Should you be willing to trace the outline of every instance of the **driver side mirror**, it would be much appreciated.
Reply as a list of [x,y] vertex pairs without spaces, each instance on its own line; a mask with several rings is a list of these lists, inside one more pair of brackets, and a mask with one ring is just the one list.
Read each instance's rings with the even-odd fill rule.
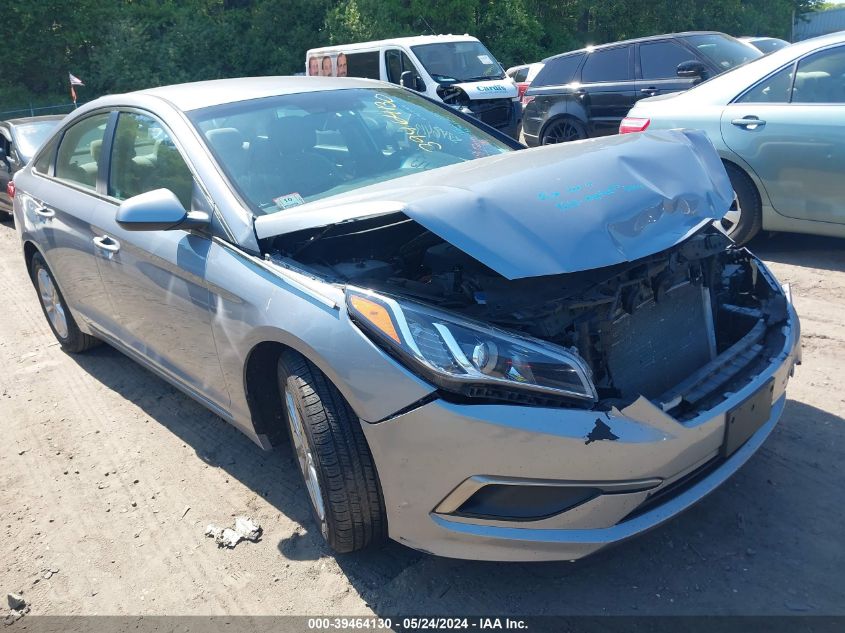
[[704,64],[696,60],[691,60],[679,63],[676,70],[677,76],[684,78],[695,78],[704,79],[707,75],[707,69]]
[[116,215],[116,220],[120,226],[128,230],[140,231],[188,229],[205,227],[210,221],[209,215],[205,212],[195,211],[187,211],[174,193],[167,189],[157,189],[130,198],[121,203]]
[[421,78],[415,73],[412,71],[408,70],[402,72],[400,78],[400,86],[408,88],[420,92],[425,92],[425,85]]

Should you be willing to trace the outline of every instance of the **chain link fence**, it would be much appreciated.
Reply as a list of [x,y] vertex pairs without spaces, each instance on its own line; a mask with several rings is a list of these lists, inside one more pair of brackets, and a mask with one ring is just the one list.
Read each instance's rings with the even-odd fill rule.
[[51,114],[66,114],[70,112],[74,109],[75,105],[71,102],[66,104],[61,104],[46,106],[35,107],[30,104],[28,107],[4,111],[0,111],[0,120]]

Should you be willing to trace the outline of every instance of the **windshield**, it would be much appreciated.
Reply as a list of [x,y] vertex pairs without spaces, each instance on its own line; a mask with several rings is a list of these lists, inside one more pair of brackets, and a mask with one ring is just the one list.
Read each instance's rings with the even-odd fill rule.
[[259,214],[275,213],[308,202],[365,186],[453,164],[509,151],[509,146],[442,107],[405,90],[388,88],[323,91],[278,96],[210,107],[189,113],[189,117],[201,132],[215,157],[244,199]]
[[751,45],[740,41],[727,35],[713,34],[688,35],[683,38],[691,44],[705,57],[714,63],[722,72],[736,67],[755,59],[762,57],[763,53]]
[[40,146],[58,125],[61,120],[52,120],[42,122],[22,124],[14,126],[14,133],[17,149],[22,158],[26,163],[30,160]]
[[438,43],[413,46],[412,50],[431,77],[439,83],[457,83],[501,79],[505,77],[500,65],[490,52],[478,41],[465,41],[461,42]]

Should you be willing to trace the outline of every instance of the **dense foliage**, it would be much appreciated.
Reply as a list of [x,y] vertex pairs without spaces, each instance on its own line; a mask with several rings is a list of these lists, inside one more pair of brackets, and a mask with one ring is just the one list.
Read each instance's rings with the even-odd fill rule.
[[718,30],[737,35],[769,35],[789,38],[793,12],[798,16],[820,4],[820,0],[289,0],[31,0],[5,0],[0,5],[0,39],[5,45],[0,79],[0,112],[29,104],[68,102],[68,71],[83,79],[87,86],[79,90],[81,101],[107,93],[208,78],[294,73],[303,70],[305,49],[321,45],[425,33],[470,33],[480,38],[505,66],[535,61],[548,55],[583,46],[650,34],[697,29]]

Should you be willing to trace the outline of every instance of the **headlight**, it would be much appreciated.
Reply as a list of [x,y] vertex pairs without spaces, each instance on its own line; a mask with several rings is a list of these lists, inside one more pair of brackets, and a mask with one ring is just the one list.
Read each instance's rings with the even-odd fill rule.
[[354,321],[405,364],[442,388],[471,397],[527,402],[550,399],[576,400],[582,403],[593,403],[596,399],[596,392],[588,376],[590,371],[579,357],[563,348],[503,331],[416,303],[401,301],[366,291],[347,287],[346,295],[348,312]]

